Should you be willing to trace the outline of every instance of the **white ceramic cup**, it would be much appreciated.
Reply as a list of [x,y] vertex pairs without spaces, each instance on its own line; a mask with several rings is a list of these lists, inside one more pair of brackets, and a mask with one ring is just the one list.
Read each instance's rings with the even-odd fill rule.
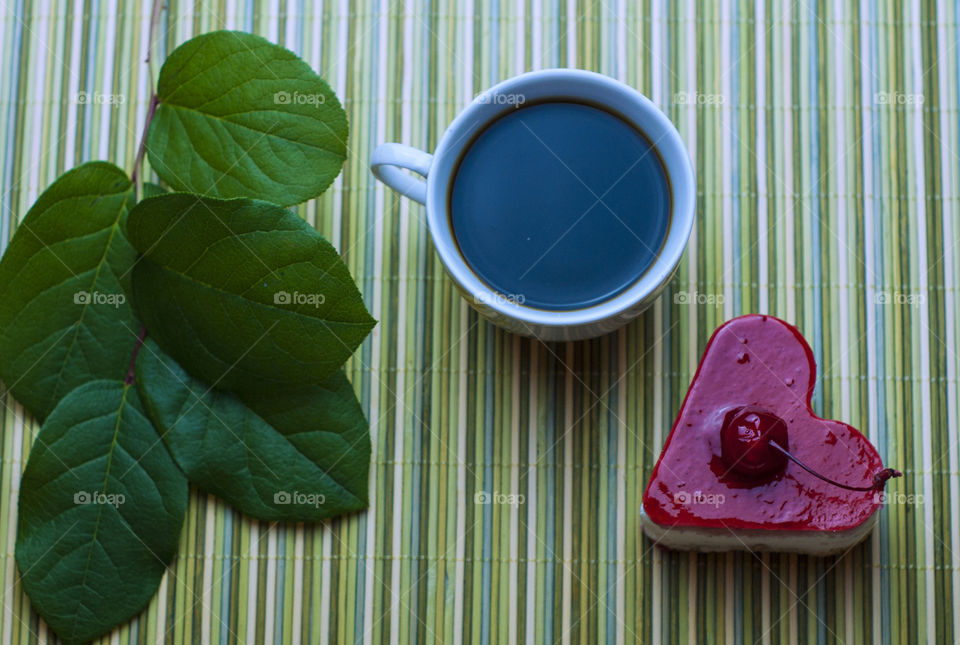
[[[374,150],[370,170],[381,181],[398,192],[426,206],[427,222],[434,244],[450,277],[467,300],[487,319],[513,332],[546,340],[580,340],[613,331],[631,320],[653,303],[678,266],[694,223],[695,185],[691,162],[681,137],[671,122],[651,101],[632,88],[606,76],[582,70],[552,69],[522,74],[498,84],[477,97],[453,121],[441,137],[433,155],[400,143],[383,143]],[[670,219],[664,243],[654,262],[625,291],[597,304],[575,310],[548,310],[528,306],[497,293],[470,268],[455,239],[448,210],[448,197],[460,159],[480,132],[497,119],[524,105],[554,100],[579,102],[601,107],[617,115],[645,134],[659,155],[671,189]],[[407,169],[423,176],[425,180],[403,170]]]

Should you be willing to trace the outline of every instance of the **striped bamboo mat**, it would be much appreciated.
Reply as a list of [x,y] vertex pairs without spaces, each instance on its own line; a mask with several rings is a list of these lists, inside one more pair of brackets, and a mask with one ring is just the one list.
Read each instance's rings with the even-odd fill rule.
[[[960,152],[960,0],[805,1],[577,0],[170,1],[157,59],[191,36],[221,27],[254,31],[299,53],[329,81],[344,102],[351,122],[350,159],[332,190],[299,211],[342,251],[380,325],[347,367],[370,419],[373,444],[370,511],[319,526],[285,526],[251,521],[206,494],[193,493],[178,556],[147,612],[115,634],[113,642],[693,642],[953,642],[960,638],[960,489],[957,409]],[[687,254],[665,295],[635,323],[603,339],[574,344],[543,344],[506,334],[476,317],[447,280],[427,236],[423,209],[376,185],[366,166],[376,143],[396,140],[431,150],[446,124],[481,90],[519,71],[568,65],[603,72],[638,88],[666,111],[688,143],[698,179],[698,219]],[[665,553],[639,532],[637,513],[643,488],[711,331],[726,318],[753,311],[772,313],[798,325],[813,345],[820,372],[814,410],[862,427],[889,463],[904,470],[869,541],[838,558]],[[3,0],[0,10],[0,244],[5,245],[32,201],[60,172],[88,159],[108,159],[130,168],[146,109],[148,76],[143,64],[150,2]],[[19,478],[38,427],[4,391],[0,508],[1,643],[32,643],[52,638],[22,592],[13,558]]]

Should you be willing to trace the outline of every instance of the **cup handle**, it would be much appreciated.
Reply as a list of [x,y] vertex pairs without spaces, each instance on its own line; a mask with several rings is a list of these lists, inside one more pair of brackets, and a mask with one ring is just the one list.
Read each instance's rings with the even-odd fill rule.
[[418,149],[399,143],[386,143],[376,146],[371,158],[371,170],[375,177],[388,186],[399,193],[422,204],[426,204],[427,182],[402,171],[401,168],[413,171],[426,178],[433,160],[432,155]]

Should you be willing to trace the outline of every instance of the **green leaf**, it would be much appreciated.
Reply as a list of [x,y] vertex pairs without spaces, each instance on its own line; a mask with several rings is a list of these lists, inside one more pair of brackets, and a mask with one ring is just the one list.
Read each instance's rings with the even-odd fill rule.
[[147,198],[168,193],[169,192],[165,187],[153,182],[145,181],[143,184],[143,198]]
[[125,374],[139,326],[130,304],[131,270],[137,255],[123,235],[123,227],[134,189],[124,172],[107,162],[90,162],[63,174],[44,192],[25,216],[0,262],[0,375],[17,400],[39,420],[47,416],[61,398],[78,385],[99,378],[118,378]]
[[127,229],[131,244],[144,255],[134,269],[134,297],[136,310],[152,336],[164,350],[193,375],[223,390],[258,392],[264,388],[321,383],[338,370],[375,325],[348,270],[331,245],[311,227],[293,213],[269,203],[242,199],[221,200],[186,194],[170,194],[143,200],[130,213]]
[[52,412],[37,437],[21,481],[16,556],[24,587],[38,613],[67,644],[85,642],[104,634],[144,609],[157,588],[168,563],[176,551],[187,502],[187,483],[141,408],[136,388],[114,380],[99,380],[80,386],[67,395]]
[[348,130],[346,115],[329,86],[303,61],[293,53],[258,36],[234,31],[216,31],[191,39],[172,52],[161,69],[157,92],[159,103],[148,133],[147,146],[150,164],[172,188],[215,197],[253,197],[288,206],[321,195],[339,173],[345,159]]
[[138,354],[135,377],[148,415],[158,428],[171,454],[195,486],[220,497],[246,513],[262,520],[312,521],[367,507],[370,446],[367,422],[351,386],[341,371],[321,386],[244,396],[244,401],[229,393],[216,390],[190,375],[149,339]]

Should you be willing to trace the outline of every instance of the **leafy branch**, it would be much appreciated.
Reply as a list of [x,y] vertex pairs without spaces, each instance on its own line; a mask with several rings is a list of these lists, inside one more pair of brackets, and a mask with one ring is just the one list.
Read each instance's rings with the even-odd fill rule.
[[[195,37],[174,50],[162,65],[130,175],[108,162],[94,160],[66,172],[50,185],[28,211],[0,261],[0,375],[9,391],[42,425],[22,477],[15,559],[34,608],[66,643],[86,642],[136,615],[148,603],[177,548],[190,483],[263,520],[313,521],[366,507],[370,446],[365,414],[341,368],[375,325],[347,268],[331,244],[285,207],[319,196],[339,173],[346,155],[347,117],[327,83],[291,52],[250,34],[221,31]],[[175,193],[142,181],[146,159],[154,171]],[[163,1],[155,0],[151,17],[147,67]]]

